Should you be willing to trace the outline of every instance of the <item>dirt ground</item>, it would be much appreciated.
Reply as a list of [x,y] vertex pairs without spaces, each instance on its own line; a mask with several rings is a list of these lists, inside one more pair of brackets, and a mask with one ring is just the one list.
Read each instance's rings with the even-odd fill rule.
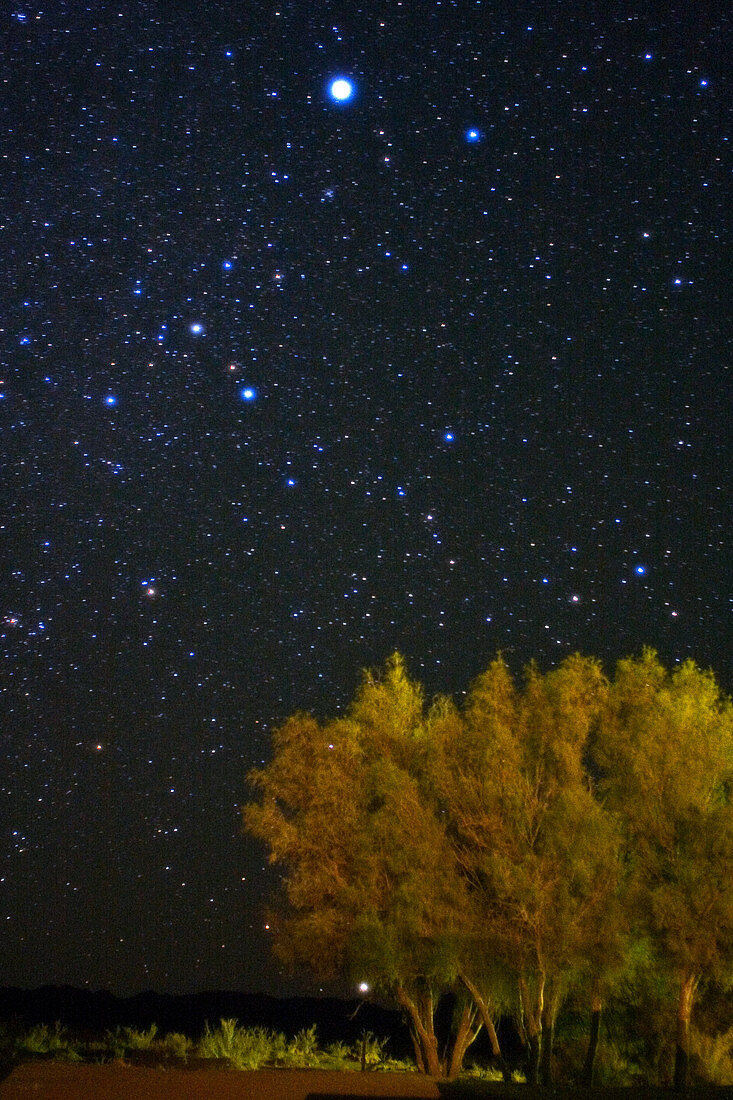
[[259,1070],[255,1071],[151,1069],[113,1063],[102,1065],[77,1065],[54,1062],[36,1062],[19,1065],[0,1085],[0,1100],[143,1100],[321,1100],[326,1097],[419,1098],[423,1100],[436,1100],[440,1096],[436,1083],[418,1075],[376,1073],[353,1073],[319,1070]]
[[[534,1089],[524,1085],[485,1084],[474,1081],[439,1082],[414,1074],[365,1073],[318,1070],[277,1070],[237,1071],[225,1069],[156,1069],[117,1063],[102,1065],[75,1065],[49,1061],[28,1063],[18,1066],[0,1085],[0,1100],[176,1100],[328,1100],[337,1096],[342,1100],[356,1100],[363,1097],[403,1100],[488,1100],[547,1100],[549,1090]],[[681,1094],[665,1088],[619,1088],[591,1090],[596,1100],[677,1100]],[[696,1100],[733,1100],[733,1088],[711,1088],[690,1089],[685,1095]],[[552,1090],[553,1100],[588,1100],[589,1090],[560,1087]]]

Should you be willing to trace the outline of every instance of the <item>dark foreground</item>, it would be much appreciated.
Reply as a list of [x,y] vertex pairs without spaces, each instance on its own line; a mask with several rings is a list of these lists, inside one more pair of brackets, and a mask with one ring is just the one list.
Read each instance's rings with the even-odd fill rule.
[[[553,1090],[531,1089],[524,1085],[508,1086],[465,1080],[450,1083],[433,1081],[415,1074],[379,1073],[359,1073],[319,1070],[277,1070],[235,1071],[223,1069],[149,1069],[116,1062],[103,1065],[73,1065],[55,1062],[33,1062],[18,1066],[0,1085],[0,1100],[126,1100],[325,1100],[329,1097],[406,1098],[417,1100],[466,1100],[483,1097],[510,1097],[514,1100],[548,1100],[573,1100],[590,1095],[605,1100],[660,1100],[681,1095],[667,1089],[601,1089],[589,1091],[558,1088]],[[733,1088],[692,1090],[688,1095],[699,1097],[733,1097]]]
[[440,1093],[436,1084],[415,1074],[350,1073],[319,1070],[274,1070],[238,1071],[219,1069],[194,1070],[141,1068],[118,1063],[79,1066],[52,1062],[19,1065],[0,1086],[0,1100],[88,1100],[92,1097],[96,1100],[315,1100],[319,1097],[419,1098],[423,1100],[438,1100]]

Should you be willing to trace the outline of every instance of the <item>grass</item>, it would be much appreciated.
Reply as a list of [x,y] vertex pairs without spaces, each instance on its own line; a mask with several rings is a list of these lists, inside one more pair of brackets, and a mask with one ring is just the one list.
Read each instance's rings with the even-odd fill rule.
[[[216,1027],[207,1026],[198,1041],[176,1032],[160,1035],[155,1024],[144,1030],[128,1027],[119,1027],[94,1040],[76,1038],[57,1022],[54,1026],[40,1025],[22,1031],[0,1023],[0,1079],[17,1063],[37,1059],[94,1063],[117,1061],[149,1066],[172,1067],[215,1062],[239,1070],[256,1070],[262,1068],[316,1068],[343,1071],[368,1071],[417,1072],[414,1063],[390,1058],[387,1052],[388,1040],[366,1032],[351,1045],[342,1042],[320,1047],[315,1026],[300,1031],[293,1037],[261,1027],[243,1028],[235,1018],[222,1018]],[[516,1096],[528,1100],[533,1096],[546,1096],[549,1090],[535,1090],[519,1084],[517,1075],[513,1085],[503,1085],[498,1072],[474,1066],[466,1069],[457,1082],[440,1082],[440,1095],[451,1100],[478,1100],[482,1098]],[[730,1077],[732,1029],[717,1039],[706,1053],[708,1062],[717,1069],[710,1083],[725,1084]],[[626,1088],[608,1086],[595,1089],[594,1095],[608,1099],[633,1095],[634,1099],[668,1096],[670,1090],[641,1086]],[[552,1091],[555,1098],[588,1095],[562,1082]],[[718,1095],[733,1095],[725,1087]]]
[[6,1061],[13,1064],[39,1058],[83,1062],[125,1061],[139,1064],[171,1066],[204,1061],[218,1061],[239,1070],[253,1070],[265,1067],[298,1068],[318,1068],[338,1070],[374,1070],[415,1071],[413,1063],[387,1058],[386,1051],[388,1040],[366,1033],[352,1045],[333,1043],[324,1048],[320,1046],[315,1025],[300,1031],[293,1037],[261,1027],[242,1027],[236,1019],[223,1017],[213,1029],[207,1022],[202,1036],[197,1041],[177,1032],[160,1035],[155,1024],[143,1030],[132,1027],[119,1027],[107,1031],[101,1039],[85,1040],[74,1037],[57,1022],[54,1026],[38,1025],[26,1031],[5,1029],[0,1036],[0,1045]]
[[37,1025],[16,1039],[12,1052],[19,1059],[34,1057],[46,1057],[61,1061],[81,1061],[82,1057],[66,1031],[58,1021],[53,1027],[43,1024]]
[[272,1061],[283,1037],[259,1027],[251,1028],[241,1028],[235,1019],[221,1019],[218,1029],[212,1030],[207,1023],[204,1034],[196,1048],[197,1056],[202,1058],[224,1060],[235,1068],[242,1070],[258,1069]]

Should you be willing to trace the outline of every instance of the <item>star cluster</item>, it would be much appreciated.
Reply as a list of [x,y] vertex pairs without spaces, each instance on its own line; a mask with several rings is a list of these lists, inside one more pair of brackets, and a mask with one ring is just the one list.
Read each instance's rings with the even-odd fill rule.
[[7,951],[6,983],[67,982],[120,989],[277,988],[261,909],[269,881],[260,851],[238,834],[246,771],[267,756],[269,729],[297,707],[331,714],[348,700],[361,670],[399,648],[428,691],[461,691],[500,648],[517,669],[533,656],[546,667],[576,649],[613,661],[650,643],[670,662],[691,656],[730,683],[729,505],[724,253],[729,139],[723,16],[707,22],[674,3],[660,22],[640,6],[593,4],[581,13],[435,0],[418,20],[403,3],[178,7],[85,5],[70,1],[1,15],[8,47],[0,121],[7,201],[0,219],[4,304],[0,326],[0,438],[5,504],[0,519],[4,579],[0,610],[4,764],[0,798],[0,914]]

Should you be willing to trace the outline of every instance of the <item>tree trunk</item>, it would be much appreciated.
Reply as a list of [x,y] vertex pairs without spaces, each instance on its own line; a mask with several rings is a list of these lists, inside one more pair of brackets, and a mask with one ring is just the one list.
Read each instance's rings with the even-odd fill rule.
[[479,1034],[482,1024],[475,1026],[477,1013],[476,1006],[468,1002],[463,1007],[458,1027],[452,1047],[448,1071],[448,1078],[452,1080],[457,1078],[462,1068],[463,1060],[466,1051]]
[[539,1082],[539,1069],[542,1035],[542,1024],[541,1020],[543,1005],[544,979],[540,980],[536,1007],[532,1002],[528,984],[525,978],[521,976],[519,983],[521,1001],[524,1018],[524,1024],[528,1048],[527,1083],[536,1086]]
[[545,1011],[543,1015],[539,1073],[540,1081],[543,1086],[550,1087],[553,1083],[553,1069],[552,1065],[553,1049],[554,1023],[549,1014]]
[[526,1073],[527,1084],[537,1086],[539,1082],[539,1069],[541,1046],[541,1037],[539,1032],[528,1033],[527,1037],[528,1055]]
[[443,1069],[438,1052],[438,1044],[434,1029],[434,1006],[432,994],[428,993],[414,1000],[401,985],[396,988],[396,997],[398,1002],[408,1015],[419,1070],[435,1078],[443,1077]]
[[424,1062],[420,1041],[411,1019],[409,1021],[409,1030],[414,1052],[415,1060],[418,1073],[427,1074],[427,1069]]
[[697,977],[693,975],[688,975],[681,985],[677,1010],[676,1049],[675,1055],[674,1084],[675,1089],[686,1090],[689,1061],[689,1034],[691,1013],[698,981]]
[[479,1010],[483,1024],[489,1038],[493,1060],[501,1071],[504,1083],[511,1083],[511,1071],[502,1054],[495,1028],[488,1004],[476,985],[468,978],[463,973],[458,976],[473,999]]
[[550,987],[544,998],[541,1017],[542,1026],[541,1057],[540,1072],[542,1085],[550,1087],[553,1083],[553,1052],[554,1026],[557,1016],[560,1003],[560,989],[556,982],[551,982]]
[[591,1014],[588,1046],[585,1060],[581,1075],[581,1084],[585,1087],[592,1087],[594,1075],[594,1065],[599,1039],[602,1002],[600,993],[597,989],[592,993],[591,1006]]
[[551,1087],[553,1083],[553,1069],[552,1065],[554,1029],[552,1024],[547,1025],[543,1025],[540,1056],[539,1077],[542,1086]]

